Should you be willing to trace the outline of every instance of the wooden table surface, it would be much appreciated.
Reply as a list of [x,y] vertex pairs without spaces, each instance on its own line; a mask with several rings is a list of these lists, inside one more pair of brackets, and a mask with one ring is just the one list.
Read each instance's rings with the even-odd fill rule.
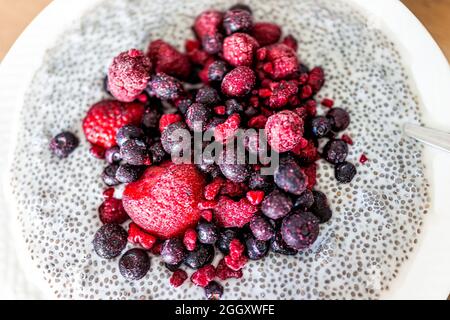
[[[49,4],[52,0],[0,0],[0,61],[4,56],[19,35],[30,22],[45,6]],[[436,40],[446,55],[448,60],[450,60],[450,0],[402,0],[417,16],[427,28]]]

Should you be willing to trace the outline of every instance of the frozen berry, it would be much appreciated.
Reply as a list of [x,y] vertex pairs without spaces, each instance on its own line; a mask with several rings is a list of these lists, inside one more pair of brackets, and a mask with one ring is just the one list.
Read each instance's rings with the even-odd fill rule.
[[365,164],[368,160],[367,156],[364,154],[362,154],[359,159],[359,161],[361,164]]
[[149,158],[146,144],[142,141],[137,139],[127,140],[121,147],[120,152],[123,161],[131,165],[139,166],[140,165],[147,165],[151,164],[150,158]]
[[217,241],[218,235],[218,231],[215,225],[211,223],[203,222],[202,222],[198,224],[196,229],[198,237],[199,242],[205,244],[213,244]]
[[226,147],[219,155],[219,167],[225,177],[230,180],[237,183],[243,182],[247,180],[251,173],[249,166],[245,163],[245,159],[238,159],[238,150],[232,150]]
[[221,101],[220,97],[216,89],[209,87],[205,86],[205,87],[200,88],[197,92],[195,99],[196,102],[202,104],[206,106],[211,107],[218,105]]
[[348,146],[344,141],[337,139],[333,139],[328,142],[323,149],[322,155],[324,159],[333,164],[337,164],[342,163],[344,162],[348,154]]
[[206,200],[215,200],[215,199],[219,194],[224,184],[224,182],[223,178],[219,177],[217,177],[212,180],[205,188],[204,192],[204,196]]
[[110,197],[104,200],[98,209],[100,221],[104,224],[114,223],[115,224],[121,224],[128,220],[129,218],[126,212],[123,207],[122,200]]
[[202,39],[204,36],[217,33],[221,27],[223,19],[223,15],[221,12],[214,10],[209,10],[201,13],[196,19],[193,28],[199,39]]
[[227,115],[231,115],[235,113],[241,113],[244,111],[244,107],[243,103],[238,101],[235,99],[230,99],[225,102],[226,112]]
[[299,250],[305,249],[315,242],[317,238],[319,231],[319,221],[312,213],[306,212],[292,214],[285,218],[282,223],[281,230],[282,237],[286,244],[294,249]]
[[252,14],[252,10],[248,5],[240,3],[238,3],[234,5],[229,8],[229,10],[243,10],[247,11],[251,14]]
[[149,151],[151,158],[151,160],[152,164],[156,164],[160,163],[164,160],[166,156],[166,152],[165,152],[161,142],[159,141],[157,142],[156,142],[149,147]]
[[239,114],[233,114],[227,118],[225,122],[218,124],[214,129],[214,135],[215,141],[219,142],[220,143],[225,144],[231,141],[235,136],[240,126],[241,122],[241,118]]
[[124,183],[130,183],[135,181],[138,180],[142,173],[143,169],[143,168],[139,166],[135,166],[127,164],[123,164],[118,167],[115,177],[119,182]]
[[179,287],[187,280],[188,276],[186,272],[184,270],[178,269],[179,270],[175,270],[170,279],[170,284],[174,287],[176,288]]
[[272,84],[273,89],[270,93],[269,98],[267,102],[268,106],[273,109],[278,109],[284,107],[292,101],[292,98],[296,96],[298,92],[298,83],[294,81],[288,81],[282,80],[281,82]]
[[124,143],[130,140],[135,139],[139,139],[143,138],[144,134],[144,133],[142,129],[132,125],[125,125],[117,131],[116,137],[116,141],[119,147],[123,146]]
[[217,53],[221,52],[223,43],[223,36],[222,34],[217,32],[218,33],[209,34],[205,35],[202,39],[202,44],[203,50],[207,53],[211,55],[217,54]]
[[339,182],[344,183],[350,183],[353,179],[356,174],[356,169],[354,165],[348,162],[344,162],[335,166],[335,177]]
[[170,125],[164,130],[161,136],[161,142],[164,149],[169,155],[177,155],[183,150],[190,148],[190,141],[185,140],[180,138],[190,136],[190,134],[185,123],[183,122],[178,122]]
[[159,122],[159,130],[161,133],[170,125],[174,123],[181,122],[183,119],[181,115],[177,114],[165,114],[161,116]]
[[261,62],[264,72],[268,74],[272,78],[275,80],[279,80],[286,79],[292,76],[298,72],[299,68],[299,64],[298,59],[296,53],[293,49],[286,45],[281,43],[268,46],[262,49],[266,50],[265,60]]
[[183,87],[181,83],[176,79],[163,73],[158,73],[152,76],[148,85],[147,89],[149,94],[159,99],[166,100],[173,100],[178,98],[182,95],[183,91]]
[[160,39],[150,42],[148,49],[148,55],[150,58],[153,65],[153,68],[156,73],[164,73],[170,76],[181,79],[185,79],[189,76],[191,69],[191,65],[188,57],[169,44]]
[[115,147],[108,148],[105,153],[105,159],[108,163],[112,164],[115,163],[120,162],[121,158],[120,152],[120,148],[117,146],[113,146]]
[[123,277],[130,280],[138,280],[142,278],[146,275],[150,268],[150,258],[145,250],[135,248],[128,251],[120,258],[119,263],[119,270]]
[[328,98],[324,98],[321,102],[322,105],[328,108],[332,108],[334,104],[334,101],[333,100]]
[[269,246],[268,242],[260,240],[258,240],[252,237],[250,237],[245,241],[246,247],[246,253],[250,260],[259,260],[263,258],[267,255],[269,247]]
[[256,76],[253,70],[247,67],[243,66],[239,66],[231,71],[225,76],[221,86],[221,89],[224,94],[231,97],[241,97],[245,96],[250,93],[256,84]]
[[223,26],[225,30],[227,35],[232,34],[236,32],[248,32],[252,29],[253,25],[253,21],[252,14],[246,10],[234,9],[226,12],[223,19]]
[[316,93],[321,89],[325,82],[324,72],[322,68],[320,67],[315,67],[309,72],[307,85],[310,86],[313,91],[313,93]]
[[270,247],[271,251],[278,254],[289,255],[293,255],[297,254],[298,251],[288,246],[284,241],[282,237],[281,232],[277,231],[275,235],[271,240],[270,243]]
[[111,259],[117,257],[122,251],[125,247],[127,243],[127,233],[120,225],[116,224],[105,224],[97,231],[94,237],[93,243],[94,249],[99,256],[106,259]]
[[72,153],[79,144],[79,140],[75,135],[70,132],[62,132],[54,137],[51,141],[49,146],[52,153],[59,158],[65,158],[71,153]]
[[223,56],[224,60],[228,62],[232,66],[236,67],[241,66],[245,66],[249,67],[252,66],[255,58],[256,52],[259,47],[258,42],[254,38],[247,34],[243,33],[236,33],[232,35],[225,38],[223,44]]
[[311,126],[312,134],[317,138],[322,138],[327,136],[331,131],[331,124],[329,118],[322,116],[317,116],[311,120]]
[[187,229],[183,237],[183,243],[188,251],[194,251],[197,246],[197,234],[195,230],[193,229]]
[[266,192],[267,193],[273,190],[273,176],[269,175],[262,175],[261,173],[257,172],[253,172],[250,177],[248,183],[250,189],[258,189]]
[[242,269],[247,264],[248,260],[248,259],[246,256],[242,255],[238,257],[235,257],[235,258],[229,255],[224,258],[225,263],[227,266],[229,268],[234,271],[238,271]]
[[180,263],[172,265],[173,264],[169,264],[165,263],[164,266],[170,271],[175,273],[179,269],[182,264],[182,262],[180,262]]
[[287,35],[282,41],[282,43],[286,45],[296,52],[298,49],[298,42],[296,38],[293,38],[295,37],[291,35]]
[[254,191],[249,191],[246,193],[246,197],[251,204],[257,206],[255,205],[259,205],[263,200],[265,195],[264,191],[252,190]]
[[275,234],[274,229],[272,225],[268,219],[263,216],[259,215],[258,216],[254,216],[250,222],[250,228],[255,238],[262,241],[267,241],[271,239],[274,235]]
[[104,159],[106,150],[103,147],[95,145],[92,145],[90,149],[89,148],[89,153],[95,158],[100,159]]
[[292,194],[299,195],[306,190],[308,183],[308,177],[304,173],[298,164],[291,157],[286,159],[281,159],[280,163],[275,171],[274,176],[274,180],[277,186],[281,189],[287,192]]
[[165,241],[162,248],[161,255],[162,258],[165,263],[172,264],[177,264],[184,260],[186,256],[186,251],[183,242],[179,239],[175,238],[171,238],[171,239]]
[[221,296],[222,297],[224,289],[222,285],[215,281],[211,281],[205,288],[205,295],[208,300],[220,300]]
[[108,186],[115,186],[120,184],[120,182],[116,177],[116,173],[118,169],[119,166],[115,164],[114,164],[107,166],[103,171],[101,177],[104,183]]
[[245,224],[249,223],[254,214],[258,211],[257,207],[252,205],[246,198],[243,198],[238,201],[234,201],[234,200],[226,196],[221,196],[218,200],[217,204],[214,208],[215,217],[216,217],[218,225],[227,228],[237,227],[242,228]]
[[141,245],[144,249],[148,250],[152,249],[155,244],[157,240],[154,236],[148,233],[133,222],[129,224],[128,235],[128,241],[134,244]]
[[280,40],[281,34],[282,33],[281,28],[277,25],[272,23],[264,22],[259,22],[254,24],[251,34],[258,42],[261,47],[267,46],[276,43]]
[[229,253],[229,247],[230,243],[233,239],[237,237],[238,232],[234,229],[223,229],[219,234],[216,244],[217,247],[222,253],[227,254]]
[[307,189],[302,193],[299,196],[296,200],[294,204],[294,209],[306,210],[310,208],[313,205],[314,201],[314,197],[312,191],[311,191]]
[[266,124],[265,131],[268,142],[273,149],[279,153],[288,151],[293,149],[302,139],[304,130],[303,125],[303,121],[297,113],[288,110],[284,110],[275,114],[269,118]]
[[261,210],[263,214],[270,218],[275,220],[283,217],[287,215],[291,210],[293,206],[292,200],[285,194],[276,188],[274,191],[267,195],[262,203]]
[[228,71],[228,67],[226,63],[225,62],[220,60],[216,60],[209,65],[208,70],[208,80],[211,82],[221,82],[225,76]]
[[350,123],[350,117],[348,113],[348,112],[341,108],[332,108],[326,115],[330,120],[331,125],[334,132],[335,131],[336,132],[345,130],[349,125]]
[[210,108],[203,104],[199,103],[193,103],[188,109],[186,113],[186,123],[190,129],[197,132],[201,132],[206,130],[206,127],[209,121],[212,116],[212,112]]
[[191,279],[192,282],[196,285],[201,287],[205,287],[215,278],[216,272],[214,266],[210,265],[205,265],[207,266],[202,267],[192,274]]
[[189,252],[184,260],[184,264],[190,268],[194,269],[198,269],[206,265],[211,263],[214,258],[215,253],[214,248],[212,245],[204,244],[198,244],[194,251]]
[[242,278],[243,274],[243,271],[239,269],[240,270],[233,270],[229,268],[226,264],[224,259],[223,259],[219,261],[219,262],[216,269],[216,275],[219,279],[224,280],[226,280],[232,278],[238,279]]

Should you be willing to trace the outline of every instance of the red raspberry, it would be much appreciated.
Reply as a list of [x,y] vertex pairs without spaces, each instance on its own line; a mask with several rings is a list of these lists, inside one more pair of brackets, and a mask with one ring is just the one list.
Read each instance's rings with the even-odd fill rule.
[[267,140],[271,147],[276,151],[280,153],[292,150],[300,141],[303,135],[304,129],[304,125],[303,121],[297,113],[288,110],[284,110],[268,118],[265,129]]
[[222,92],[226,95],[232,97],[241,97],[245,96],[250,93],[256,84],[256,76],[253,70],[247,67],[243,66],[239,66],[228,73],[224,78],[221,87]]
[[321,103],[324,106],[328,108],[332,108],[334,104],[334,101],[331,99],[326,98],[322,100]]
[[312,140],[309,140],[307,146],[300,149],[300,145],[296,146],[297,147],[292,150],[293,153],[297,155],[300,160],[301,161],[305,163],[310,163],[315,162],[318,158],[318,153],[317,149]]
[[139,125],[144,113],[144,105],[141,103],[127,103],[111,100],[105,100],[92,105],[83,121],[83,130],[88,141],[94,145],[107,149],[116,145],[116,135],[118,130],[125,125]]
[[205,188],[204,192],[204,196],[206,200],[215,200],[215,199],[220,192],[221,189],[224,184],[224,180],[220,177],[217,177],[213,179],[211,183],[208,184]]
[[278,42],[280,39],[282,33],[281,29],[278,25],[271,23],[264,22],[260,22],[254,24],[251,34],[258,42],[260,46],[264,47]]
[[365,154],[362,154],[359,159],[359,162],[362,164],[364,164],[369,160]]
[[312,89],[314,93],[316,93],[321,89],[324,84],[325,80],[324,70],[320,67],[315,67],[310,71],[308,80],[308,84]]
[[255,190],[247,192],[246,197],[249,202],[253,205],[259,205],[263,200],[265,195],[264,191],[256,191]]
[[145,89],[150,78],[151,64],[150,60],[141,50],[132,49],[126,52],[123,52],[114,58],[108,72],[108,89],[115,98],[123,102],[130,102],[136,99]]
[[226,107],[224,106],[217,106],[214,108],[214,112],[218,115],[225,115],[226,113]]
[[197,206],[199,210],[209,210],[214,209],[217,205],[217,201],[203,200],[201,201],[199,201],[198,206]]
[[242,269],[248,261],[248,258],[244,256],[241,256],[235,259],[229,255],[224,258],[224,261],[228,268],[229,268],[232,270],[237,271]]
[[203,39],[204,36],[209,35],[216,34],[219,30],[222,24],[223,18],[223,13],[215,10],[209,10],[200,14],[195,20],[193,28],[195,32],[199,39]]
[[191,279],[192,282],[196,285],[201,287],[205,287],[214,279],[216,275],[216,271],[213,265],[207,265],[203,267],[202,267],[192,274]]
[[242,278],[243,274],[242,270],[235,271],[229,268],[226,264],[224,259],[221,259],[216,269],[216,274],[218,278],[222,280],[226,280],[231,278],[235,278],[237,279]]
[[189,76],[191,69],[191,65],[188,57],[180,52],[175,48],[169,44],[160,39],[150,42],[148,49],[148,55],[150,58],[153,65],[153,69],[157,72],[161,72],[180,79],[185,79]]
[[235,33],[225,38],[223,44],[223,56],[226,61],[231,65],[235,67],[240,66],[252,66],[256,52],[259,47],[258,42],[254,38],[247,34],[243,33]]
[[156,242],[150,250],[151,253],[158,256],[161,255],[162,247],[164,242]]
[[352,139],[349,135],[345,134],[343,136],[342,134],[341,140],[342,140],[348,144],[350,145],[354,145],[352,144],[354,143]]
[[183,243],[188,251],[192,251],[195,250],[197,241],[197,234],[195,230],[193,229],[188,229],[185,233],[183,239]]
[[213,211],[211,210],[203,210],[201,213],[201,217],[208,222],[211,222],[213,218]]
[[290,101],[290,99],[298,93],[298,86],[297,82],[293,81],[283,81],[279,82],[273,91],[267,103],[269,107],[276,109],[281,108],[287,105]]
[[108,199],[113,198],[115,191],[115,189],[113,188],[109,188],[105,190],[104,189],[103,196],[105,200]]
[[176,288],[181,286],[185,281],[188,277],[187,273],[183,270],[179,269],[175,271],[174,271],[170,279],[170,284],[174,287]]
[[285,79],[289,77],[294,75],[299,69],[299,63],[295,51],[291,48],[284,44],[278,43],[266,47],[267,53],[266,52],[265,62],[261,62],[264,70],[269,76],[275,80]]
[[106,150],[104,147],[96,146],[97,145],[92,145],[89,151],[90,154],[94,157],[98,159],[103,159],[105,158],[105,154]]
[[243,255],[245,248],[245,247],[238,239],[234,239],[230,242],[229,249],[229,255],[230,255],[232,259],[238,259]]
[[132,222],[129,226],[128,233],[128,241],[134,244],[141,245],[144,249],[148,250],[152,249],[155,244],[157,240],[154,236],[146,232],[136,224]]
[[308,115],[306,108],[306,107],[302,106],[304,107],[299,107],[294,109],[293,111],[297,113],[304,121],[305,119]]
[[243,198],[237,202],[226,196],[220,196],[214,211],[216,219],[219,225],[226,228],[237,227],[242,228],[245,224],[249,223],[253,215],[258,211],[257,207],[253,206],[246,198]]
[[252,117],[248,122],[248,127],[258,129],[264,129],[267,121],[268,119],[266,116],[262,115],[257,115],[259,116]]
[[244,195],[248,189],[247,185],[244,183],[237,183],[227,179],[228,180],[225,180],[220,192],[221,195],[226,195],[232,197],[240,197]]
[[196,50],[200,50],[201,46],[201,43],[197,40],[191,39],[189,39],[185,41],[185,50],[188,54],[195,51]]
[[307,99],[311,97],[313,93],[313,90],[311,86],[309,85],[304,85],[301,91],[300,98],[304,100],[305,99]]
[[183,118],[178,114],[165,114],[161,116],[159,123],[159,131],[162,133],[166,127],[173,123],[179,122],[183,120]]
[[313,163],[307,167],[303,168],[303,171],[308,178],[307,181],[308,181],[307,188],[311,190],[313,189],[316,184],[316,180],[317,166],[315,163]]
[[297,39],[295,39],[292,35],[288,35],[283,39],[282,43],[286,45],[296,52],[298,49],[298,43]]
[[316,116],[317,112],[317,102],[314,100],[311,99],[306,102],[305,107],[308,115],[313,117]]
[[[203,66],[210,60],[212,61],[212,59],[209,54],[202,50],[195,50],[193,51],[188,53],[187,55],[192,64]],[[202,70],[201,72],[207,72]]]
[[113,223],[117,224],[121,224],[128,220],[129,217],[123,207],[122,200],[110,197],[104,200],[98,209],[100,221],[104,224]]
[[232,115],[226,120],[226,121],[216,126],[214,130],[214,134],[215,140],[223,144],[225,144],[232,139],[235,135],[239,127],[241,120],[240,115],[236,113]]

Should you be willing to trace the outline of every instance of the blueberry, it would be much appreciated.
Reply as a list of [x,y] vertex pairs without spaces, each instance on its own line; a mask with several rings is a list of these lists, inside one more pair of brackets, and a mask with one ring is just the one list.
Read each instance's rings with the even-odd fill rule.
[[332,211],[329,206],[327,198],[325,194],[319,191],[313,191],[314,202],[310,209],[313,214],[318,218],[320,223],[324,223],[330,220],[332,215]]
[[205,129],[205,131],[213,133],[216,126],[223,123],[226,119],[218,117],[213,117],[206,126]]
[[142,249],[135,248],[128,251],[120,258],[119,263],[119,268],[120,272],[124,278],[131,280],[138,280],[142,278],[146,275],[150,268],[150,259],[147,252]]
[[99,256],[106,259],[111,259],[117,257],[122,251],[125,247],[127,243],[127,238],[128,234],[120,225],[116,224],[105,224],[97,231],[94,237],[93,243],[94,249]]
[[147,109],[144,114],[142,120],[142,124],[145,128],[149,129],[153,129],[155,130],[159,128],[159,123],[161,116],[161,115],[158,110],[151,108],[153,109]]
[[311,126],[312,134],[317,138],[322,138],[327,136],[331,131],[331,123],[329,119],[329,118],[322,116],[317,116],[311,120]]
[[257,172],[253,172],[250,177],[248,183],[250,189],[255,190],[255,189],[264,191],[266,193],[270,193],[273,189],[273,176],[269,175],[262,175],[261,173]]
[[314,201],[314,197],[312,191],[311,191],[307,189],[297,198],[294,204],[294,208],[295,210],[299,209],[302,210],[306,210],[310,208],[313,205]]
[[203,36],[202,41],[202,46],[204,51],[209,54],[212,55],[219,53],[222,49],[223,39],[223,35],[217,32],[216,33],[210,34]]
[[344,162],[348,154],[348,145],[343,141],[339,139],[331,139],[325,146],[322,153],[323,158],[327,161],[333,164],[338,164]]
[[205,295],[208,300],[218,300],[222,297],[224,288],[223,287],[222,285],[215,281],[211,281],[204,289],[205,291]]
[[317,238],[319,231],[319,221],[316,216],[309,212],[302,212],[293,214],[283,219],[281,229],[281,233],[282,237],[286,244],[294,249],[299,250],[305,249],[315,242]]
[[215,164],[214,163],[210,164],[210,163],[203,162],[197,165],[197,166],[200,171],[206,174],[208,174],[212,176],[213,177],[220,176],[221,174],[220,168]]
[[131,139],[133,140],[128,140],[121,146],[120,153],[123,161],[131,165],[135,165],[135,166],[147,164],[149,163],[149,158],[147,149],[147,145],[142,141],[137,139]]
[[235,99],[230,99],[225,102],[226,112],[227,115],[231,115],[235,113],[242,113],[244,110],[244,105],[240,102]]
[[182,263],[174,264],[175,265],[165,263],[165,266],[169,271],[174,272],[177,270],[178,270]]
[[349,125],[350,123],[350,117],[347,111],[341,108],[333,108],[327,113],[326,117],[330,119],[332,130],[336,132],[345,130]]
[[245,33],[251,31],[253,24],[253,20],[252,16],[250,12],[246,10],[237,9],[233,9],[226,12],[223,21],[223,26],[225,30],[227,35],[231,35],[232,33],[239,32],[243,32]]
[[101,177],[104,183],[108,186],[115,186],[120,184],[121,182],[116,178],[116,174],[119,167],[119,165],[113,164],[112,164],[108,166],[103,170]]
[[238,234],[236,230],[234,229],[223,229],[219,234],[218,239],[216,243],[216,247],[225,255],[229,253],[229,247],[230,243],[233,239],[237,238]]
[[257,240],[266,241],[270,240],[274,235],[275,234],[274,229],[272,225],[268,219],[263,216],[257,215],[255,215],[250,222],[249,226],[254,236]]
[[356,174],[356,169],[354,165],[348,162],[343,162],[345,163],[337,164],[335,167],[335,177],[339,182],[344,183],[350,183],[353,179]]
[[270,243],[270,247],[271,251],[278,254],[289,255],[293,255],[297,254],[298,251],[288,246],[284,241],[282,237],[281,232],[277,231],[274,237],[271,239]]
[[181,139],[180,134],[182,134],[187,137],[191,135],[184,122],[177,122],[169,125],[165,129],[161,135],[161,142],[164,149],[169,155],[176,155],[180,154],[183,149],[189,149],[191,145],[191,141],[186,141],[186,139]]
[[261,206],[261,210],[263,214],[272,219],[276,220],[286,216],[291,210],[293,206],[292,200],[284,193],[277,188],[268,195],[264,199]]
[[246,249],[246,253],[250,260],[259,260],[263,258],[267,255],[269,247],[268,242],[264,241],[258,240],[252,237],[250,237],[245,241]]
[[208,123],[212,116],[212,112],[210,108],[203,104],[199,103],[193,103],[188,109],[186,113],[186,123],[190,129],[197,132],[201,132],[205,131]]
[[79,140],[75,135],[70,132],[62,132],[54,137],[50,142],[49,146],[52,153],[60,159],[68,157],[68,155],[74,151],[79,144]]
[[277,186],[281,189],[287,192],[292,194],[299,195],[306,190],[308,181],[306,180],[308,179],[300,167],[293,159],[290,158],[280,159],[280,163],[275,171],[274,176],[274,180]]
[[176,238],[173,238],[166,240],[163,244],[161,252],[161,256],[163,261],[168,264],[175,265],[183,261],[186,256],[186,251],[183,243],[180,239]]
[[211,82],[221,82],[228,71],[228,67],[226,63],[225,62],[220,60],[217,60],[208,66],[208,80]]
[[119,146],[121,147],[128,141],[134,139],[141,139],[144,135],[144,134],[143,130],[135,126],[129,125],[125,125],[117,131],[116,137],[116,141]]
[[218,231],[216,227],[213,223],[205,222],[200,222],[197,226],[196,230],[199,242],[205,244],[213,244],[217,241],[218,237]]
[[117,145],[106,150],[105,155],[105,159],[108,163],[112,164],[115,163],[120,162],[121,158],[120,151],[120,149]]
[[206,265],[211,263],[214,258],[215,251],[213,246],[212,245],[202,244],[198,244],[194,251],[189,252],[184,260],[184,264],[189,267],[193,269],[198,269]]
[[206,86],[201,88],[197,91],[196,98],[196,102],[204,105],[210,107],[216,106],[216,105],[220,104],[221,100],[219,94],[215,88],[209,87]]
[[252,13],[252,9],[247,5],[240,3],[234,5],[228,10],[243,10],[248,11],[251,15]]
[[157,142],[156,142],[149,147],[149,151],[151,156],[152,162],[153,164],[157,164],[162,162],[166,156],[166,152],[165,152],[161,142],[159,141]]
[[130,183],[135,181],[139,179],[143,171],[143,167],[130,165],[128,164],[123,164],[118,167],[115,177],[119,182],[124,183]]
[[245,182],[249,177],[251,173],[250,167],[238,158],[238,152],[235,150],[234,152],[223,150],[219,156],[219,167],[222,173],[227,179],[237,183]]
[[158,73],[152,76],[148,84],[146,91],[151,97],[155,97],[162,100],[174,100],[178,98],[183,95],[184,90],[182,85],[180,81],[175,78],[168,75],[164,73]]

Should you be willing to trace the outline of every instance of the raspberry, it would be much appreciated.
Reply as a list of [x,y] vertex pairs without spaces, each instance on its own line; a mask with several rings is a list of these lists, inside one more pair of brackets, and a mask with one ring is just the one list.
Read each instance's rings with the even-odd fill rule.
[[233,227],[237,227],[241,228],[250,221],[253,215],[258,211],[257,207],[253,206],[246,198],[243,198],[238,201],[235,201],[230,198],[226,196],[221,196],[218,200],[217,204],[214,209],[215,216],[217,221],[219,225],[228,228]]
[[283,39],[282,43],[289,47],[296,52],[298,49],[298,43],[297,39],[295,39],[292,35],[288,35]]
[[[202,66],[206,65],[209,60],[210,60],[210,56],[205,51],[201,50],[195,50],[187,54],[189,59],[191,62],[192,63],[196,65]],[[199,77],[203,80],[200,73],[199,72]]]
[[222,93],[228,96],[233,97],[241,97],[245,96],[250,93],[256,84],[256,76],[252,69],[244,66],[239,66],[231,71],[225,76],[221,86]]
[[209,10],[200,14],[196,19],[193,28],[195,32],[199,39],[201,39],[207,35],[216,34],[220,28],[223,20],[223,13],[215,10]]
[[201,200],[203,201],[199,201],[198,206],[197,206],[199,210],[208,210],[213,209],[217,206],[218,202],[214,200],[215,201],[205,200]]
[[253,205],[259,205],[263,200],[265,195],[264,191],[248,191],[246,195],[247,200]]
[[208,222],[211,222],[213,218],[213,211],[211,210],[202,210],[201,215],[202,218]]
[[308,184],[307,185],[307,189],[312,190],[316,184],[316,179],[317,165],[314,163],[313,163],[308,166],[303,168],[303,171],[307,177]]
[[193,229],[188,229],[185,233],[183,239],[183,243],[188,251],[192,251],[195,250],[196,246],[197,238],[197,234],[195,230]]
[[270,96],[268,102],[268,106],[272,108],[277,109],[281,108],[285,106],[289,103],[291,98],[295,96],[298,92],[298,84],[294,81],[282,81],[278,83]]
[[94,145],[93,144],[89,150],[89,153],[94,157],[98,159],[104,159],[105,157],[105,155],[106,149],[100,146]]
[[66,158],[69,154],[73,152],[79,144],[78,138],[73,134],[69,132],[62,132],[54,137],[51,141],[49,147],[52,153],[61,159]]
[[258,129],[264,129],[268,119],[266,116],[262,115],[258,115],[249,119],[248,123],[248,127]]
[[342,140],[348,144],[350,145],[354,145],[352,144],[354,143],[352,139],[349,135],[345,134],[343,136],[342,134],[341,140]]
[[299,69],[299,63],[295,51],[289,47],[284,44],[278,43],[266,47],[267,52],[264,61],[259,63],[262,64],[264,70],[269,76],[275,80],[285,79],[292,76],[296,74]]
[[214,136],[216,141],[225,144],[231,140],[235,135],[240,125],[241,119],[239,115],[240,114],[233,114],[223,123],[216,126],[214,130]]
[[205,287],[214,279],[216,275],[216,271],[213,265],[207,265],[203,267],[202,267],[192,274],[191,279],[192,282],[196,285],[201,287]]
[[258,42],[260,46],[264,47],[278,42],[280,38],[282,33],[281,29],[278,25],[271,23],[263,22],[259,22],[254,24],[251,34]]
[[230,197],[241,197],[245,194],[248,189],[248,188],[245,183],[237,183],[227,179],[228,180],[225,180],[220,192],[221,195],[226,195]]
[[305,99],[307,99],[311,97],[313,93],[313,90],[311,86],[309,85],[305,85],[302,89],[301,91],[300,98],[304,100]]
[[254,38],[247,34],[243,33],[236,33],[232,35],[225,38],[223,44],[223,58],[231,65],[235,67],[240,66],[252,66],[256,52],[259,47],[258,42]]
[[253,25],[253,19],[251,13],[246,10],[237,9],[233,9],[226,12],[223,19],[223,26],[225,30],[227,35],[229,35],[238,32],[248,32],[252,29]]
[[331,99],[326,98],[322,100],[321,103],[324,106],[328,108],[332,108],[334,104],[334,101]]
[[163,242],[156,242],[150,250],[151,253],[158,256],[159,255],[161,255],[163,244]]
[[115,57],[108,71],[108,89],[115,98],[123,102],[131,102],[137,98],[145,89],[150,77],[151,63],[149,58],[141,51],[134,49],[122,53]]
[[214,110],[215,114],[220,115],[225,115],[226,113],[226,107],[224,106],[216,106],[218,107],[214,107]]
[[310,139],[307,143],[306,147],[301,148],[297,148],[303,146],[299,144],[299,145],[291,151],[298,157],[298,159],[303,163],[311,163],[317,160],[318,158],[318,152],[316,147],[313,141],[311,140]]
[[105,190],[104,190],[103,194],[103,198],[106,200],[107,199],[113,198],[115,191],[115,189],[113,188],[109,188]]
[[122,200],[111,197],[106,199],[105,199],[98,209],[100,221],[104,224],[113,223],[117,224],[121,224],[128,220],[129,218],[127,214],[122,205]]
[[235,278],[237,279],[242,278],[243,274],[242,270],[239,270],[235,271],[229,268],[226,264],[224,259],[221,259],[218,264],[216,270],[216,276],[221,280],[226,280],[231,278]]
[[83,130],[88,141],[94,145],[103,148],[103,157],[105,150],[116,145],[116,135],[119,129],[125,125],[129,124],[136,125],[140,124],[144,111],[144,105],[140,103],[126,103],[110,100],[105,100],[92,105],[83,121]]
[[359,159],[359,161],[361,164],[365,164],[368,160],[367,156],[364,154],[362,154]]
[[307,114],[311,116],[315,116],[317,113],[317,104],[315,100],[309,99],[305,104],[305,106]]
[[149,94],[159,99],[166,100],[174,100],[180,97],[184,91],[181,83],[176,79],[163,73],[157,73],[156,75],[152,76],[147,89]]
[[204,196],[206,200],[214,200],[220,192],[221,189],[224,184],[224,180],[222,178],[218,177],[214,179],[213,180],[213,181],[205,187],[204,192]]
[[152,235],[146,232],[136,224],[132,222],[129,226],[128,233],[128,241],[134,244],[141,245],[144,249],[148,250],[152,249],[157,239]]
[[276,151],[280,153],[292,150],[300,141],[303,135],[304,130],[303,125],[303,120],[294,111],[284,110],[268,118],[265,129],[267,140],[271,147]]
[[187,273],[183,270],[179,269],[175,271],[174,271],[171,277],[170,278],[170,284],[174,287],[176,288],[181,286],[185,281],[188,277]]
[[238,259],[243,255],[245,248],[243,244],[237,239],[233,239],[230,243],[229,248],[229,255],[230,255],[232,259]]
[[176,78],[185,79],[189,76],[191,69],[191,65],[188,57],[180,52],[175,48],[169,44],[160,39],[150,42],[148,49],[148,55],[152,62],[154,71],[157,73],[164,73],[168,75]]
[[324,84],[325,80],[324,73],[323,69],[320,67],[315,67],[310,71],[308,80],[308,84],[312,89],[314,93],[316,93],[321,89]]
[[170,125],[171,124],[179,122],[183,120],[181,116],[178,114],[164,114],[166,115],[162,115],[159,122],[159,131],[162,133],[166,127]]
[[227,267],[234,271],[238,271],[242,269],[246,264],[248,262],[248,258],[244,256],[243,255],[235,259],[229,255],[227,256],[225,256],[224,261]]

